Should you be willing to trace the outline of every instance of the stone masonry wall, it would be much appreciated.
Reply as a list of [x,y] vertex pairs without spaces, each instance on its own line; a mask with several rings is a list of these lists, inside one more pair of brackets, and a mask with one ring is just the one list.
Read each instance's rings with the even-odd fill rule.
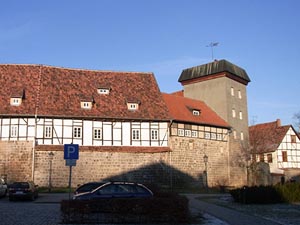
[[[79,151],[79,158],[77,161],[76,166],[72,167],[72,187],[91,181],[110,180],[134,181],[135,182],[150,183],[159,181],[161,183],[169,184],[169,168],[167,164],[169,153],[131,153],[109,152],[85,151]],[[68,187],[70,167],[65,165],[65,161],[63,158],[63,151],[53,151],[54,155],[52,162],[51,179],[51,183],[53,187]],[[50,168],[50,164],[49,151],[36,151],[35,182],[41,186],[49,186]]]
[[[183,186],[204,187],[206,183],[205,174],[205,164],[202,157],[206,154],[208,156],[207,171],[208,182],[209,186],[228,185],[228,153],[227,142],[213,141],[180,137],[170,137],[170,146],[173,152],[155,153],[132,153],[110,152],[103,152],[88,150],[80,151],[76,166],[72,167],[72,187],[91,181],[110,180],[121,180],[145,183],[151,183],[173,187]],[[16,180],[32,180],[32,142],[2,142],[0,144],[0,171],[2,175],[6,173],[8,182]],[[61,148],[56,150],[52,147],[50,151],[35,150],[35,160],[34,179],[35,183],[42,187],[48,187],[51,172],[51,187],[66,187],[69,183],[69,177],[70,167],[66,165]],[[50,170],[50,159],[49,154],[52,150],[54,154],[51,164],[51,171]]]
[[32,155],[33,143],[30,141],[0,141],[0,175],[6,178],[8,182],[18,181],[23,180],[32,180]]
[[190,177],[189,182],[191,184],[202,187],[206,185],[205,170],[204,155],[208,156],[207,168],[207,172],[208,184],[209,187],[223,185],[229,185],[230,180],[229,175],[228,151],[227,142],[215,141],[201,139],[195,139],[183,137],[172,137],[168,140],[170,140],[172,152],[171,160],[171,164],[175,167],[175,171],[182,171],[180,172],[187,175]]

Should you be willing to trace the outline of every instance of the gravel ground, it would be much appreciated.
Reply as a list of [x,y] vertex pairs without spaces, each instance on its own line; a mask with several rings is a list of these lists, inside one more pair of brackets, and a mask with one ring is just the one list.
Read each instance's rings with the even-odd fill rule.
[[225,207],[226,207],[248,214],[257,216],[268,219],[275,222],[286,225],[300,225],[300,204],[242,204],[234,202],[230,195],[220,197],[211,197],[207,196],[203,197],[199,197],[199,199]]

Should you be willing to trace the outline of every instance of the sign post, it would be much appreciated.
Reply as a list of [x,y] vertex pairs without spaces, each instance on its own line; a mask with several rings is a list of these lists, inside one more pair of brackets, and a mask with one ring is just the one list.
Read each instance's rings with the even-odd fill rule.
[[66,161],[66,166],[68,166],[70,167],[69,178],[69,201],[71,198],[71,190],[72,172],[72,166],[76,166],[76,160],[79,159],[79,145],[77,144],[65,144],[64,147],[64,158]]

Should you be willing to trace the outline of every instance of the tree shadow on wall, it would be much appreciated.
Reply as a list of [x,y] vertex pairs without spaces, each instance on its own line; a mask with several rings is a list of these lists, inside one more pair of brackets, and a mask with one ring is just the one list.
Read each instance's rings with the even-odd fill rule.
[[151,186],[161,187],[168,188],[192,188],[199,187],[201,188],[205,187],[205,173],[199,173],[196,179],[190,175],[162,162],[155,163],[122,173],[115,176],[111,176],[106,178],[105,180],[112,181],[123,181],[140,183],[147,184]]

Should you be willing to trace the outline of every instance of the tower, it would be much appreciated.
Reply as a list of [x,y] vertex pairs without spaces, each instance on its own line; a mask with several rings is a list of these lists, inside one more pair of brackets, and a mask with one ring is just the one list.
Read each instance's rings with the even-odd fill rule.
[[185,97],[201,100],[205,102],[209,106],[221,117],[231,125],[231,132],[229,136],[230,168],[230,179],[229,183],[232,185],[238,186],[246,184],[247,180],[246,169],[246,153],[249,140],[248,125],[247,92],[246,88],[250,80],[245,70],[223,59],[224,60],[216,60],[210,63],[190,68],[184,69],[181,74],[178,80],[183,86]]

